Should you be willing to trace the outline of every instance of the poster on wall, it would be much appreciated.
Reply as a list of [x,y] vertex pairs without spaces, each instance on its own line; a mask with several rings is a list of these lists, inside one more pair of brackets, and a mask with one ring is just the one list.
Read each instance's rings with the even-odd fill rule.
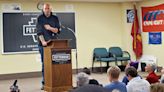
[[127,23],[133,23],[134,17],[134,10],[133,9],[129,9],[126,11],[127,17]]
[[149,32],[149,44],[161,44],[162,42],[162,37],[161,32]]
[[[2,14],[3,16],[3,50],[3,54],[7,54],[24,53],[34,53],[38,52],[38,45],[36,27],[37,16],[41,13],[37,12],[16,12],[12,13],[6,12]],[[72,49],[76,49],[76,44],[75,27],[75,13],[71,12],[56,12],[58,13],[53,13],[56,14],[58,16],[59,20],[61,23],[61,31],[59,35],[58,33],[58,39],[69,39],[70,41],[70,48]]]
[[164,4],[159,5],[150,7],[142,7],[142,24],[143,32],[159,32],[164,31]]

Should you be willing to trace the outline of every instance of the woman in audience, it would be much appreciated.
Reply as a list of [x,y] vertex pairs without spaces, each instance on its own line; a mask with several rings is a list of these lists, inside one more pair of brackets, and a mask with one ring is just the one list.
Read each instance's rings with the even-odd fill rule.
[[124,83],[120,82],[119,83],[119,79],[118,81],[119,77],[121,70],[120,71],[119,67],[115,66],[111,66],[107,71],[108,78],[110,82],[110,84],[106,85],[105,88],[112,92],[127,92],[126,85]]
[[89,77],[86,73],[82,72],[80,72],[79,74],[78,72],[77,79],[77,87],[83,86],[88,84],[89,82]]
[[150,92],[164,92],[164,84],[157,83],[155,84],[151,84],[150,88]]
[[147,77],[146,78],[146,79],[150,84],[159,82],[159,77],[155,74],[156,66],[154,63],[147,63],[146,68],[145,66],[145,70],[149,73]]
[[86,73],[89,77],[89,84],[99,85],[101,86],[103,85],[100,85],[98,81],[95,79],[94,79],[89,75],[91,75],[90,68],[89,70],[86,66],[85,68],[83,68],[82,72]]
[[78,73],[77,78],[77,87],[83,86],[87,84],[89,84],[100,85],[98,81],[95,79],[91,78],[90,74],[91,74],[90,70],[89,69],[85,67],[86,68],[83,68],[82,72]]

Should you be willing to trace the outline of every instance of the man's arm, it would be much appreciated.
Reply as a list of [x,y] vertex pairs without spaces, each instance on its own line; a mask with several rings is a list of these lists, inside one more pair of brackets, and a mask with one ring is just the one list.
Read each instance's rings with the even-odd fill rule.
[[47,42],[45,40],[43,35],[43,31],[44,27],[42,26],[43,24],[43,20],[42,22],[41,17],[38,17],[36,26],[37,32],[38,37],[42,45],[43,46],[47,46]]
[[60,31],[60,24],[57,16],[54,16],[55,21],[56,19],[55,24],[55,28],[53,25],[53,27],[48,24],[46,24],[44,25],[45,29],[50,31],[54,33],[59,33]]
[[58,33],[59,29],[58,31],[58,28],[51,27],[49,24],[45,24],[44,26],[46,30],[52,31],[54,33]]
[[47,46],[47,43],[44,38],[43,35],[39,35],[39,40],[41,41],[42,45],[43,46]]

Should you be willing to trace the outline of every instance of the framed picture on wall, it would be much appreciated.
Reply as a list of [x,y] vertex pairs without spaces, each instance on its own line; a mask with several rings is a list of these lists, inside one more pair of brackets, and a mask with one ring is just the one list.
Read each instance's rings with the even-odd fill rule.
[[133,9],[129,9],[126,11],[127,19],[127,23],[133,23],[134,17],[134,10]]

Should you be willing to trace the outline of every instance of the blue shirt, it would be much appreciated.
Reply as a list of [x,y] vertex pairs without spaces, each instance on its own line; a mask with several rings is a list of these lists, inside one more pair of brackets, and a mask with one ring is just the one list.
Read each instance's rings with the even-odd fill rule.
[[[38,37],[39,35],[43,35],[43,36],[46,42],[47,41],[52,39],[56,39],[56,33],[54,33],[50,31],[45,29],[44,25],[47,24],[51,26],[51,27],[58,28],[59,31],[60,27],[59,21],[57,16],[53,15],[52,16],[52,12],[51,15],[48,17],[47,18],[44,14],[44,13],[40,15],[39,16],[37,19],[37,26],[36,24],[37,32]],[[40,40],[39,41],[40,43]],[[41,46],[41,43],[40,44]]]
[[105,88],[112,92],[112,91],[117,90],[116,92],[127,92],[126,85],[124,83],[120,82],[116,81],[118,82],[112,82],[112,83],[105,86],[104,88]]

